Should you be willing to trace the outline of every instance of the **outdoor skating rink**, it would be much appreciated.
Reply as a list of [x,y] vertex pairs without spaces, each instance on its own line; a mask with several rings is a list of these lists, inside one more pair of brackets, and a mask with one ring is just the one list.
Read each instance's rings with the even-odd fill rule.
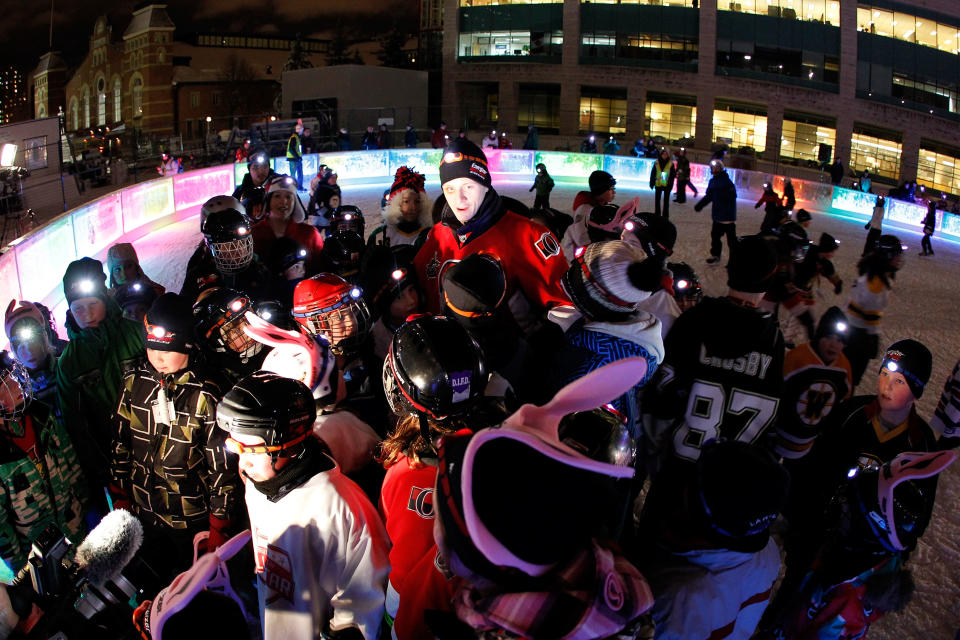
[[[881,333],[881,349],[900,338],[914,338],[924,343],[934,355],[933,375],[917,407],[921,416],[929,421],[947,376],[960,356],[960,332],[956,329],[960,306],[960,247],[933,236],[934,257],[919,257],[921,233],[887,229],[883,232],[896,234],[906,246],[904,265],[896,278]],[[871,628],[870,638],[909,639],[953,639],[960,626],[960,509],[960,462],[945,471],[940,481],[933,521],[908,564],[914,574],[917,591],[904,613],[887,616]],[[198,217],[168,226],[134,243],[147,276],[178,292],[186,262],[200,238]],[[678,239],[672,261],[686,260],[701,277],[706,295],[722,295],[725,291],[725,268],[705,265],[709,247],[710,220],[709,207],[698,213],[692,208],[697,199],[690,197],[685,205],[671,202],[670,218],[678,228]],[[863,224],[808,208],[814,216],[808,231],[814,243],[824,231],[841,241],[833,262],[844,282],[843,293],[835,296],[830,285],[818,294],[814,314],[816,318],[831,305],[845,306],[849,290],[856,277],[856,265],[866,233]],[[379,203],[386,184],[375,186],[343,186],[343,203],[358,205],[365,214],[367,234],[380,224]],[[740,236],[757,232],[764,210],[754,208],[754,201],[739,200],[737,230]],[[581,187],[558,185],[550,196],[552,207],[569,213],[574,195]],[[531,180],[527,183],[512,182],[495,184],[498,191],[532,205]],[[653,210],[652,194],[623,188],[617,190],[616,204],[639,195],[645,210]],[[862,394],[875,393],[877,360],[872,362],[856,392]],[[430,198],[441,197],[439,186],[435,181],[426,187]],[[729,252],[724,241],[722,266]]]

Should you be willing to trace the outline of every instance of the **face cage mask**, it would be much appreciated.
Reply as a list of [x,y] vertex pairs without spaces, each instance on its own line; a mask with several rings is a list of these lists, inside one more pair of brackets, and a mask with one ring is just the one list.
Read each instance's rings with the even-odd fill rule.
[[241,272],[249,266],[253,259],[254,251],[252,236],[224,242],[207,242],[215,264],[218,271],[224,274],[232,274]]
[[349,292],[344,297],[348,300],[340,304],[337,308],[330,311],[308,315],[300,320],[312,335],[319,335],[326,339],[330,345],[331,351],[338,355],[361,343],[366,336],[370,328],[370,316],[365,304],[359,299],[349,299]]
[[242,329],[247,323],[244,317],[238,314],[233,318],[224,323],[219,329],[219,338],[226,351],[234,353],[241,358],[249,358],[255,355],[262,349],[263,345],[246,334]]
[[0,372],[0,399],[4,400],[0,404],[0,415],[5,419],[14,419],[20,417],[32,399],[33,390],[29,376],[24,366],[17,360],[12,360],[5,369]]

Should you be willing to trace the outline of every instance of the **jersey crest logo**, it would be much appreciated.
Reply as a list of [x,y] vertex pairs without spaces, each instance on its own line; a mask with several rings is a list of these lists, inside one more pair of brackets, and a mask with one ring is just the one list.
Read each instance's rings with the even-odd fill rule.
[[432,279],[437,277],[441,264],[438,257],[437,253],[434,253],[433,257],[428,262],[425,268],[425,272],[427,277]]
[[534,244],[535,247],[542,258],[545,261],[560,254],[560,247],[553,235],[549,232],[544,232]]
[[407,506],[408,510],[415,512],[417,515],[424,519],[434,519],[435,515],[433,502],[434,488],[421,488],[416,486],[412,486]]
[[263,571],[260,579],[271,590],[264,602],[269,605],[282,598],[293,604],[294,590],[294,580],[291,559],[286,551],[273,545],[267,545]]

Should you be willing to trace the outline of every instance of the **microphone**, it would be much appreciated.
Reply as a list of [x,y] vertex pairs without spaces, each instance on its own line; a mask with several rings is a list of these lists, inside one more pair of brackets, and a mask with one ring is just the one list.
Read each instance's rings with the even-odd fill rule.
[[106,583],[117,579],[124,568],[131,561],[143,542],[143,528],[138,519],[127,510],[118,509],[108,513],[77,548],[75,560],[82,576],[95,586],[101,587]]

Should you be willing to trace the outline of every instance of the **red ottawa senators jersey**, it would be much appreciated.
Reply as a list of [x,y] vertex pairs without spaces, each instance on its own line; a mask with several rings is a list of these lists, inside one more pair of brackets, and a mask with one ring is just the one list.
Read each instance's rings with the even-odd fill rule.
[[440,288],[444,271],[451,265],[474,253],[484,253],[497,259],[502,266],[506,279],[508,300],[519,288],[535,308],[545,310],[554,306],[571,304],[560,285],[560,281],[568,266],[556,238],[544,227],[518,214],[508,211],[489,228],[468,238],[460,238],[454,230],[440,222],[431,228],[427,239],[414,259],[415,270],[425,293],[427,311],[441,314],[443,307]]
[[765,432],[775,424],[781,395],[784,346],[783,338],[775,318],[756,309],[739,305],[726,298],[705,298],[702,302],[679,316],[665,340],[665,360],[646,389],[643,409],[645,426],[658,448],[680,461],[697,462],[704,444],[711,440],[722,439],[758,443]]
[[824,426],[827,417],[838,403],[848,397],[852,391],[851,365],[843,352],[831,366],[825,365],[810,343],[805,343],[786,353],[784,368],[784,385],[780,414],[777,424],[775,450],[777,455],[789,459],[797,459],[806,455]]

